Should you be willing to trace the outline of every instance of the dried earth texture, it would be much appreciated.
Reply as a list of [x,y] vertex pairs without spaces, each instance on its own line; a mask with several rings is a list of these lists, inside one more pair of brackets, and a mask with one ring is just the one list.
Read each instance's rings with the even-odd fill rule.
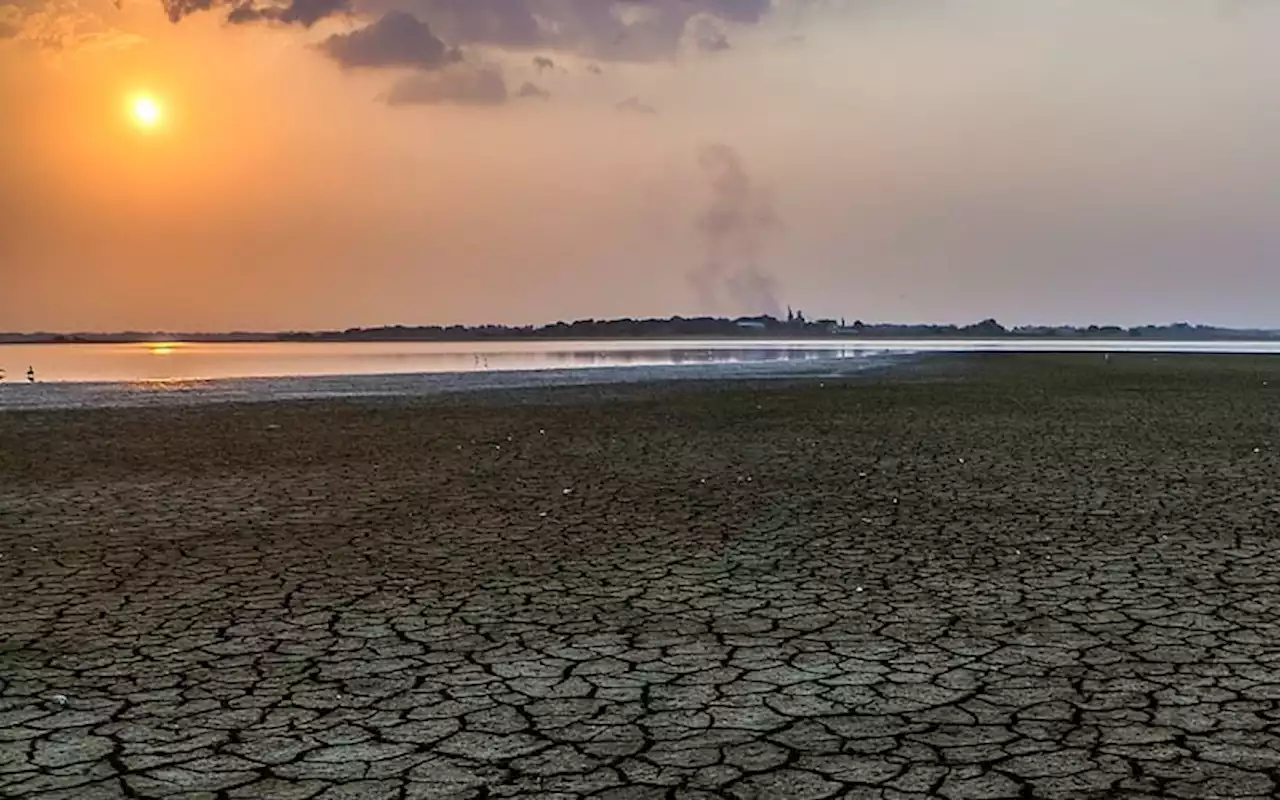
[[35,800],[141,798],[924,798],[1269,797],[1280,779],[1280,366],[1274,359],[1094,357],[964,357],[847,381],[557,391],[447,399],[0,414],[0,795]]

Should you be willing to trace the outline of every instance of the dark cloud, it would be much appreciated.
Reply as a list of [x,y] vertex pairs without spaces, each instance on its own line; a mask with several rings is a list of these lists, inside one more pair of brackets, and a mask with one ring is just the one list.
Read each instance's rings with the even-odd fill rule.
[[617,109],[622,112],[652,115],[657,113],[655,108],[643,102],[637,96],[632,96],[616,104]]
[[592,63],[587,65],[586,69],[589,72],[596,75],[600,75],[604,72],[598,64]]
[[548,100],[551,96],[549,91],[531,82],[525,81],[517,92],[517,96],[521,98],[528,98]]
[[689,273],[688,278],[704,307],[711,311],[731,310],[735,313],[770,314],[777,316],[780,311],[776,279],[763,270],[760,263],[767,237],[780,228],[780,221],[769,195],[754,184],[740,155],[726,144],[711,144],[699,149],[697,159],[707,183],[710,195],[708,206],[695,223],[702,237],[705,250],[703,264]]
[[[670,58],[678,53],[690,23],[711,17],[725,24],[748,25],[760,23],[772,7],[771,0],[550,0],[356,0],[362,10],[407,9],[430,24],[439,37],[458,45],[477,44],[519,49],[545,49],[563,51],[597,59],[625,61],[649,61]],[[714,46],[715,36],[707,41]]]
[[351,12],[348,0],[291,0],[290,4],[283,6],[258,6],[251,3],[247,3],[235,6],[227,15],[227,21],[234,24],[240,24],[258,21],[271,21],[287,24],[296,24],[308,28],[327,17]]
[[169,20],[175,23],[189,15],[201,11],[206,11],[217,5],[224,5],[216,0],[161,0],[162,6]]
[[[451,42],[489,44],[517,47],[537,47],[544,39],[540,23],[526,0],[407,0],[405,7],[411,8],[429,22],[440,35]],[[392,0],[393,5],[400,5],[396,0]]]
[[271,19],[276,9],[272,8],[260,8],[250,3],[233,7],[226,15],[226,22],[233,24],[244,24]]
[[382,99],[390,106],[451,104],[455,105],[488,106],[505,104],[508,99],[507,87],[501,71],[494,67],[475,67],[468,65],[456,65],[440,70],[410,75],[396,82]]
[[545,70],[554,70],[556,65],[554,61],[551,58],[543,56],[535,56],[532,60],[533,65],[539,73],[543,72]]
[[[771,0],[518,0],[284,0],[285,5],[260,5],[254,0],[160,0],[170,20],[176,22],[190,14],[215,8],[226,8],[228,21],[235,23],[264,21],[310,26],[329,16],[351,11],[367,14],[405,13],[428,24],[437,37],[456,46],[486,45],[512,49],[546,49],[568,52],[594,59],[626,61],[652,61],[672,57],[679,51],[691,21],[710,18],[732,25],[752,25],[760,23],[772,8]],[[694,38],[697,44],[707,50],[725,49],[729,39],[724,33]]]
[[346,34],[334,34],[320,44],[320,49],[345,68],[376,68],[397,67],[436,70],[459,61],[461,56],[435,35],[427,24],[408,13],[392,11],[385,14],[375,22]]

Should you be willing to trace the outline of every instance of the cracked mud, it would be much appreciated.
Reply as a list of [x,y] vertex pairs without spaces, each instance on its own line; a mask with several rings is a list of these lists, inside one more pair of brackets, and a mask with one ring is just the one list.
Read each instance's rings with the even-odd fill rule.
[[912,798],[1271,797],[1280,779],[1279,365],[1256,358],[961,358],[907,371],[831,383],[629,388],[602,398],[580,390],[426,400],[1,414],[0,426],[0,795],[34,800],[139,798]]

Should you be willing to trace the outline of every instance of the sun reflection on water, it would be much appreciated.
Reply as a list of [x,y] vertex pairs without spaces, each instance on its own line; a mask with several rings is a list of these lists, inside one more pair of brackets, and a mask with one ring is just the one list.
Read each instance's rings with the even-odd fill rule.
[[163,356],[172,354],[179,348],[181,343],[175,342],[149,342],[144,345],[150,354]]

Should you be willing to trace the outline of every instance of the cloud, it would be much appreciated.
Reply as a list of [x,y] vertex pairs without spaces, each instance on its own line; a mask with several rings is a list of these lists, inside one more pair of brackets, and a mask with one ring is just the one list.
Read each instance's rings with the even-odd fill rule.
[[99,49],[120,49],[130,47],[143,41],[142,37],[116,29],[94,11],[84,8],[75,0],[18,0],[18,3],[0,3],[0,40],[12,40],[20,44],[51,52]]
[[[633,55],[673,47],[684,24],[693,16],[710,15],[733,24],[757,24],[771,10],[773,0],[574,0],[361,0],[358,10],[367,13],[402,11],[422,17],[448,41],[516,47],[560,46],[572,49],[612,49]],[[189,14],[231,5],[230,14],[247,21],[254,19],[277,19],[279,15],[236,0],[160,0],[171,21],[177,22]],[[620,47],[618,39],[634,35],[634,42]]]
[[652,115],[657,113],[655,108],[643,102],[637,96],[632,96],[616,104],[615,108],[620,111],[630,113],[635,113],[648,115]]
[[332,35],[319,45],[320,49],[344,68],[377,68],[398,67],[436,70],[459,61],[461,55],[434,35],[429,26],[408,13],[392,11],[385,14],[375,22],[349,33]]
[[711,14],[727,21],[740,24],[754,24],[760,22],[763,18],[772,8],[772,0],[701,0],[692,4],[698,6],[700,11]]
[[161,0],[161,5],[170,21],[176,23],[191,14],[202,11],[206,11],[220,4],[215,0]]
[[[403,0],[390,0],[391,7],[408,8],[429,22],[442,37],[454,43],[483,44],[526,48],[539,46],[545,40],[545,33],[528,0]],[[376,0],[369,5],[380,7]]]
[[[457,45],[483,45],[511,49],[540,49],[571,53],[593,59],[640,62],[660,60],[676,56],[687,36],[689,25],[708,18],[729,25],[754,25],[762,22],[773,6],[769,0],[560,0],[357,0],[361,11],[407,10],[427,22],[443,39]],[[713,35],[707,43],[718,43]]]
[[22,13],[15,5],[0,5],[0,39],[16,38],[22,30]]
[[548,100],[551,95],[549,91],[531,82],[525,81],[517,92],[517,96],[521,98],[533,98],[537,99]]
[[501,105],[508,101],[508,93],[503,74],[495,67],[490,66],[478,67],[461,64],[432,72],[414,74],[397,81],[382,99],[389,106],[454,104],[455,105],[486,106]]
[[[196,12],[227,8],[226,18],[230,23],[272,22],[309,27],[330,16],[346,13],[369,15],[406,14],[427,24],[438,38],[455,46],[481,45],[510,49],[559,51],[593,59],[638,62],[658,61],[676,56],[689,38],[690,27],[712,19],[722,25],[755,25],[761,23],[773,8],[772,0],[512,0],[275,0],[286,4],[258,5],[257,0],[160,0],[169,20],[176,22]],[[724,50],[730,45],[727,33],[723,31],[695,35],[691,41],[703,51]],[[819,0],[793,0],[792,4],[809,5]]]
[[690,43],[699,51],[705,53],[715,53],[732,49],[724,21],[720,18],[707,14],[703,14],[691,18],[686,25],[686,36]]
[[236,24],[258,21],[273,21],[285,24],[296,24],[309,28],[321,20],[331,16],[350,12],[349,0],[292,0],[287,6],[257,6],[250,2],[235,6],[227,15],[227,21]]
[[699,50],[706,52],[719,52],[731,49],[731,46],[725,34],[718,31],[714,31],[701,34],[697,36],[696,41]]

